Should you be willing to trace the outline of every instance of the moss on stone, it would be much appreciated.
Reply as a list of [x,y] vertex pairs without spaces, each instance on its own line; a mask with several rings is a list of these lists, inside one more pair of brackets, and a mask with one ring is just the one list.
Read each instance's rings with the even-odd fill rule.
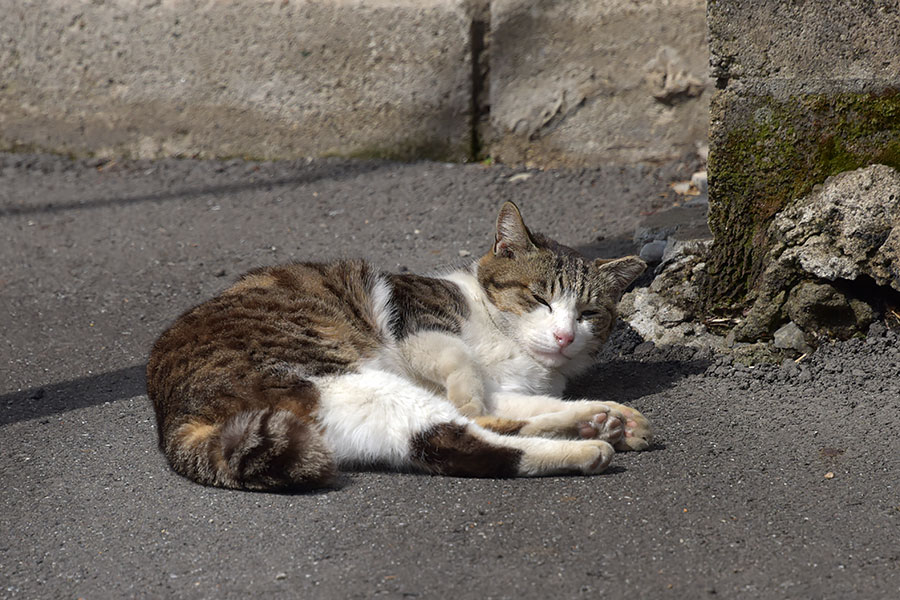
[[456,145],[447,142],[428,140],[409,140],[404,142],[366,147],[362,147],[346,152],[330,153],[326,156],[337,156],[356,159],[405,161],[426,160],[450,162],[466,162],[472,160],[467,142]]
[[710,184],[710,227],[716,239],[709,260],[710,278],[706,292],[708,309],[715,310],[741,305],[763,268],[762,262],[766,249],[765,232],[772,217],[792,201],[804,196],[830,176],[878,162],[900,169],[900,90],[889,89],[879,93],[812,94],[778,98],[767,96],[738,96],[722,92],[713,101],[712,113],[721,117],[713,127],[709,162]]

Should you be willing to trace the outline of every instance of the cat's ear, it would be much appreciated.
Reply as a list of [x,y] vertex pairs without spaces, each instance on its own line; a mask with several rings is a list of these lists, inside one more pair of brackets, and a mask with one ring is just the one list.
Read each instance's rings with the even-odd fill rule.
[[598,259],[593,262],[599,280],[607,292],[615,296],[620,296],[624,291],[646,268],[646,263],[637,256],[627,256],[627,257],[611,260]]
[[514,203],[507,201],[501,208],[497,221],[496,237],[493,247],[493,255],[511,257],[517,254],[526,252],[534,248],[529,231],[525,225],[518,208]]

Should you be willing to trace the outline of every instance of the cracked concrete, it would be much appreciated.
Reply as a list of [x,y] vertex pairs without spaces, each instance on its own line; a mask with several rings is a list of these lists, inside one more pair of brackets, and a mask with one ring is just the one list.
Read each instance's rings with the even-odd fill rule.
[[491,41],[489,81],[490,115],[484,138],[487,152],[502,161],[537,166],[585,166],[606,161],[628,162],[672,159],[680,153],[692,152],[706,140],[708,101],[713,86],[707,76],[708,53],[705,35],[705,2],[692,0],[658,1],[637,3],[621,0],[599,3],[588,0],[537,3],[526,0],[494,0],[491,4]]

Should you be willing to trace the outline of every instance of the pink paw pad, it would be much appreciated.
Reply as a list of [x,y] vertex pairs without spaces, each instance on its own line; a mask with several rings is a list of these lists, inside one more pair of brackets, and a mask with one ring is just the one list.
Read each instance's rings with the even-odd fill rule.
[[634,420],[630,420],[626,422],[625,437],[633,437],[633,430],[639,426]]
[[589,421],[579,422],[577,426],[580,437],[587,439],[595,438],[600,430],[602,429],[602,425],[607,418],[607,414],[597,414]]
[[582,422],[577,425],[579,435],[583,438],[598,438],[612,443],[620,439],[623,434],[622,425],[622,421],[618,418],[605,413],[598,413],[592,417],[590,421]]

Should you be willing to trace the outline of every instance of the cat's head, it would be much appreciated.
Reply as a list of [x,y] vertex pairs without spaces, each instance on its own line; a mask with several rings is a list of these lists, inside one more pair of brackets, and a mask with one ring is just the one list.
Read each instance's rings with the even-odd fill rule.
[[615,321],[617,304],[628,285],[645,270],[646,264],[635,255],[613,260],[588,260],[577,252],[527,228],[516,205],[508,201],[501,209],[497,221],[496,238],[491,251],[478,261],[477,275],[479,282],[496,311],[497,325],[520,343],[525,350],[540,363],[550,368],[563,369],[572,361],[581,363],[596,351],[607,338]]

